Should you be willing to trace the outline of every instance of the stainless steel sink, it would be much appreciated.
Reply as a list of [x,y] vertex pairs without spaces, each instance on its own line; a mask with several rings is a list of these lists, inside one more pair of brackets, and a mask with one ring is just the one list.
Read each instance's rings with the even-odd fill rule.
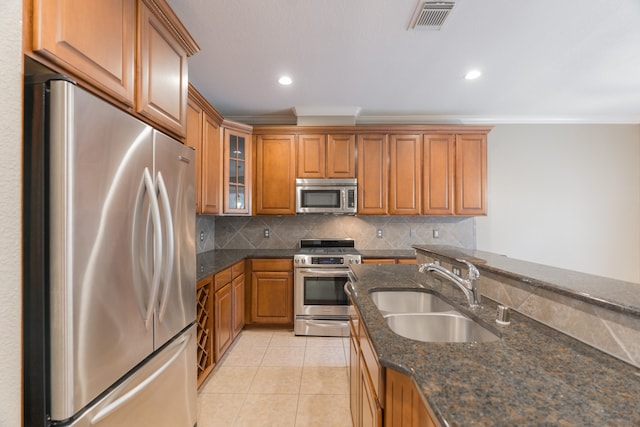
[[496,341],[501,338],[474,321],[456,312],[447,313],[404,313],[388,314],[384,316],[386,322],[392,331],[401,336],[419,341],[429,342],[459,343]]
[[413,291],[388,291],[373,291],[370,296],[376,306],[383,314],[388,313],[421,313],[444,312],[454,310],[452,306],[436,296],[430,293]]

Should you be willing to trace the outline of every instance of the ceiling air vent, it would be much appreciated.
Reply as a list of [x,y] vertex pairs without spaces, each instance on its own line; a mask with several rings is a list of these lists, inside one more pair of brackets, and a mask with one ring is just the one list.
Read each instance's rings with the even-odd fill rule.
[[444,23],[454,6],[454,2],[426,2],[422,3],[419,3],[413,18],[409,29],[416,30],[437,30],[441,29]]

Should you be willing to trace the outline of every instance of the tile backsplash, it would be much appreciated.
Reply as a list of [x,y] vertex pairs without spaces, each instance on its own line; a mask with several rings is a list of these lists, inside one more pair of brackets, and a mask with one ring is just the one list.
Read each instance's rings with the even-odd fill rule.
[[[400,216],[354,216],[332,215],[299,215],[295,216],[263,216],[241,217],[197,216],[196,232],[197,252],[200,253],[215,249],[295,249],[302,238],[334,238],[349,237],[354,238],[357,249],[410,249],[412,244],[441,244],[474,249],[476,240],[475,218]],[[265,229],[269,229],[269,238],[265,237]],[[439,237],[434,239],[434,229]],[[380,230],[382,237],[377,237]],[[199,239],[202,232],[203,240]]]

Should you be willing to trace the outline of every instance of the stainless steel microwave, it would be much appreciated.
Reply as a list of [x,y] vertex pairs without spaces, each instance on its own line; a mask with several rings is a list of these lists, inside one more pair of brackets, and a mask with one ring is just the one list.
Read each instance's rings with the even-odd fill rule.
[[343,179],[302,179],[296,179],[296,213],[321,213],[344,214],[357,214],[357,179],[353,178]]

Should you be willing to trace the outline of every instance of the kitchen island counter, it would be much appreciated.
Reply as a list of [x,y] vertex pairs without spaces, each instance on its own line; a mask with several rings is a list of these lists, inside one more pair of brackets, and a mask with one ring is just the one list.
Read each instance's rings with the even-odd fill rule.
[[[496,304],[485,297],[482,309],[472,311],[464,308],[465,300],[461,292],[453,286],[434,279],[432,275],[419,273],[413,265],[356,265],[351,267],[355,278],[352,284],[352,297],[381,364],[413,378],[437,421],[443,425],[459,426],[488,425],[591,425],[640,426],[640,370],[581,342],[515,312],[511,313],[511,324],[502,327],[495,323]],[[501,341],[463,344],[425,343],[403,338],[391,331],[369,296],[370,290],[394,288],[417,288],[422,286],[440,295],[465,313],[501,335]]]

